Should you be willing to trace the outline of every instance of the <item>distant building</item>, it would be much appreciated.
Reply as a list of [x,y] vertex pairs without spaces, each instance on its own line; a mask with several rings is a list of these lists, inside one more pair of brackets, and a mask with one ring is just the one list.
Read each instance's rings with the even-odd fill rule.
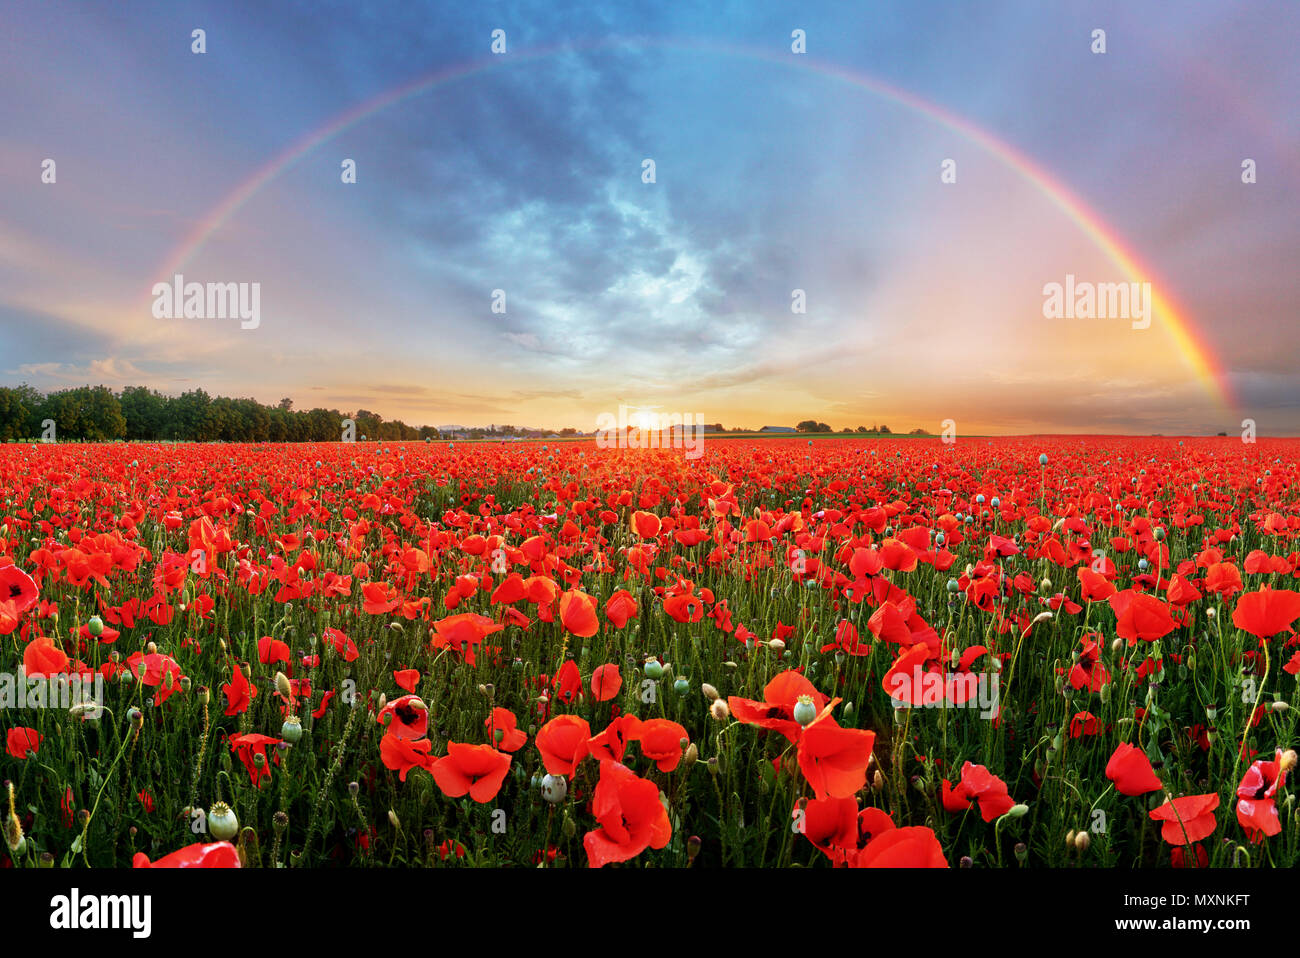
[[758,431],[762,433],[797,433],[798,431],[795,427],[779,426],[764,426]]

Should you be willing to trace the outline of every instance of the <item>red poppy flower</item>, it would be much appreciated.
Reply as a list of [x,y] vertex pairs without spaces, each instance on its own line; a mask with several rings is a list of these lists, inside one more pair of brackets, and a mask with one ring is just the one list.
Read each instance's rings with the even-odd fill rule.
[[415,669],[406,669],[402,670],[394,670],[393,675],[395,684],[404,689],[410,693],[415,693],[421,678],[420,672]]
[[577,636],[586,638],[595,635],[599,628],[599,622],[596,611],[597,607],[595,597],[576,589],[564,593],[560,599],[560,615],[561,623],[567,631]]
[[[237,735],[229,738],[232,753],[237,752],[241,761],[245,766],[254,785],[259,787],[263,781],[271,778],[271,760],[278,761],[278,755],[273,754],[272,759],[267,759],[266,747],[280,744],[280,739],[256,733]],[[258,757],[262,760],[259,768]]]
[[600,827],[586,833],[584,843],[590,867],[597,868],[609,863],[630,860],[648,847],[658,849],[665,847],[671,837],[671,825],[667,811],[660,800],[658,786],[638,777],[623,765],[606,759],[600,763],[600,776],[595,791],[591,809]]
[[552,686],[559,701],[570,705],[576,702],[581,693],[582,687],[581,677],[576,662],[569,658],[561,667],[552,680]]
[[1282,829],[1275,803],[1277,790],[1285,784],[1286,774],[1282,749],[1277,749],[1273,761],[1256,761],[1248,769],[1240,782],[1236,792],[1238,799],[1236,810],[1238,821],[1252,841],[1263,841],[1265,837],[1277,835]]
[[849,867],[862,868],[948,868],[948,863],[938,840],[931,828],[920,826],[889,829],[870,841],[865,847],[849,858]]
[[619,666],[614,663],[608,663],[595,669],[590,682],[591,691],[596,701],[607,701],[616,697],[620,692],[623,682]]
[[732,696],[727,699],[731,714],[739,721],[779,732],[792,742],[797,742],[802,732],[802,726],[793,719],[793,710],[801,695],[810,695],[818,712],[824,709],[829,700],[826,696],[817,691],[810,681],[797,671],[787,670],[774,677],[764,688],[764,701],[760,702]]
[[381,760],[386,767],[399,773],[399,779],[404,782],[410,770],[417,767],[428,769],[434,760],[429,755],[433,744],[427,738],[417,741],[401,738],[391,734],[385,734],[380,741],[380,750]]
[[1176,625],[1165,602],[1153,595],[1128,589],[1110,596],[1109,602],[1117,617],[1117,633],[1132,645],[1138,640],[1154,641],[1173,631]]
[[618,590],[612,594],[605,604],[605,615],[618,630],[625,627],[628,620],[638,618],[638,606],[636,600],[631,593],[625,590]]
[[1163,787],[1161,780],[1156,776],[1150,762],[1142,751],[1131,744],[1121,743],[1116,749],[1109,760],[1105,770],[1106,777],[1115,783],[1117,791],[1124,795],[1133,797],[1159,790]]
[[546,770],[553,775],[572,775],[574,768],[587,754],[587,740],[592,737],[589,724],[582,718],[572,715],[559,715],[547,722],[538,732],[535,739],[535,744],[541,754]]
[[944,808],[950,812],[963,812],[976,802],[984,822],[991,822],[1005,814],[1015,804],[1009,795],[1008,788],[1004,781],[991,773],[986,767],[966,761],[962,767],[959,785],[954,789],[948,779],[943,779],[941,797]]
[[439,787],[447,797],[458,798],[468,793],[472,800],[481,804],[492,801],[498,793],[511,765],[511,756],[488,745],[473,745],[448,742],[447,755],[433,762],[430,769]]
[[1215,793],[1187,796],[1169,801],[1149,813],[1150,819],[1162,822],[1161,839],[1172,845],[1184,845],[1199,842],[1213,833],[1216,827],[1214,811],[1219,806],[1219,796]]
[[327,627],[322,630],[322,640],[327,643],[347,662],[354,662],[359,656],[359,651],[356,645],[340,630],[331,627]]
[[628,743],[636,740],[640,737],[641,722],[635,715],[625,714],[613,719],[602,732],[588,740],[587,749],[590,755],[598,761],[609,759],[618,762],[622,762]]
[[27,644],[23,654],[24,670],[28,678],[48,677],[67,674],[70,658],[47,637],[39,636]]
[[407,694],[387,703],[377,716],[377,721],[386,727],[386,734],[399,739],[416,740],[424,737],[428,731],[429,718],[428,707],[420,697],[414,694]]
[[35,728],[20,727],[11,729],[6,733],[6,742],[8,754],[14,759],[23,760],[28,757],[28,753],[38,754],[42,737]]
[[523,731],[518,729],[516,716],[508,710],[500,707],[496,707],[484,724],[488,728],[490,743],[502,751],[515,752],[527,742],[527,734]]
[[796,828],[837,866],[845,863],[850,852],[855,856],[858,850],[859,818],[857,803],[853,797],[807,800],[801,809],[797,803],[792,813],[796,820]]
[[1289,631],[1293,623],[1300,615],[1300,593],[1263,587],[1258,591],[1243,594],[1238,600],[1232,618],[1234,626],[1262,638],[1267,638],[1280,632]]
[[15,630],[19,618],[39,600],[39,589],[32,578],[14,564],[0,566],[0,634],[9,634]]
[[643,755],[656,762],[659,771],[670,772],[676,768],[683,754],[683,739],[689,743],[689,734],[683,726],[673,721],[661,718],[655,718],[641,722],[637,737]]
[[223,714],[229,716],[243,713],[249,708],[251,701],[258,693],[256,687],[249,683],[239,663],[233,663],[231,681],[220,686],[227,700],[227,704]]
[[849,797],[865,786],[867,769],[874,744],[874,733],[866,730],[840,728],[829,714],[825,714],[803,729],[797,752],[799,766],[817,798],[834,797]]
[[133,868],[185,868],[189,867],[210,868],[241,868],[238,852],[233,844],[224,841],[212,843],[196,843],[171,853],[156,861],[151,863],[146,853],[138,851],[133,858]]

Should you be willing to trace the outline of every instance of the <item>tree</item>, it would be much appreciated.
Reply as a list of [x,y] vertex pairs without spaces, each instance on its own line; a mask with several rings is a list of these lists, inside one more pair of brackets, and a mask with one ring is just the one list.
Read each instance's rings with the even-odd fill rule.
[[23,401],[23,395],[19,389],[0,387],[0,441],[18,440],[27,437],[29,411]]
[[291,411],[294,403],[293,399],[289,397],[284,397],[279,402],[277,408],[287,412]]

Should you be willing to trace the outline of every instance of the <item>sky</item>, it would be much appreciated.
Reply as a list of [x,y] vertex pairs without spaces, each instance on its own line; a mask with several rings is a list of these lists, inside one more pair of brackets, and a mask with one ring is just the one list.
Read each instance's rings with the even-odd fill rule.
[[[1300,434],[1298,287],[1300,239],[1300,6],[1293,2],[1221,3],[700,2],[687,5],[584,2],[104,3],[16,0],[0,12],[0,384],[135,386],[376,412],[411,423],[594,428],[598,416],[629,406],[754,428],[816,418],[838,428],[872,424],[984,434],[1050,432],[1168,434],[1238,432],[1249,417],[1261,435]],[[185,282],[258,284],[257,326],[227,317],[158,318],[155,288],[180,272]],[[1149,317],[1052,315],[1045,289],[1144,282],[1158,304]]]

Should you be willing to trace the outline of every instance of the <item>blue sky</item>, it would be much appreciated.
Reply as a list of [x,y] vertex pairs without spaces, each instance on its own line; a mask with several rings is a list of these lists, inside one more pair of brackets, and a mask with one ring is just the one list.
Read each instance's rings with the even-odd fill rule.
[[[590,428],[597,414],[634,403],[749,427],[807,419],[937,429],[944,418],[976,431],[1232,431],[1249,415],[1264,434],[1300,431],[1295,262],[1300,243],[1300,69],[1294,56],[1300,13],[1295,4],[706,3],[244,4],[13,2],[0,17],[0,381],[52,388],[80,383],[134,384],[375,411],[413,423],[490,422]],[[1138,331],[1122,320],[1046,320],[1041,287],[1069,274],[1103,283],[1129,278],[1043,192],[980,145],[921,111],[827,75],[827,70],[869,75],[948,111],[1020,151],[1088,205],[1184,309],[1238,397],[1235,409],[1216,403],[1160,322]],[[231,192],[287,149],[359,103],[458,64],[470,72],[376,111],[303,155],[252,195],[183,265],[187,280],[261,283],[262,320],[256,330],[220,319],[155,320],[149,292],[169,258]],[[790,52],[792,29],[807,32],[806,60]],[[357,184],[339,182],[342,159],[357,161]],[[1242,184],[1240,162],[1255,159],[1259,182]],[[492,30],[506,30],[507,54],[490,53]],[[939,181],[944,158],[957,160],[957,183]],[[207,53],[191,53],[192,29],[206,30]],[[40,182],[43,159],[57,161],[57,183]],[[1106,30],[1107,53],[1090,52],[1093,29]],[[806,290],[807,313],[790,312],[794,288]],[[493,289],[506,291],[506,314],[490,311]],[[643,159],[655,159],[656,183],[642,183]]]

